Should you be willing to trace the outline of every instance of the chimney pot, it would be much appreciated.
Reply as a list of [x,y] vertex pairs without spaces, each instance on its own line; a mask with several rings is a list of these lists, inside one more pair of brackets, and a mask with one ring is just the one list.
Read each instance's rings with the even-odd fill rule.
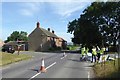
[[52,30],[53,35],[54,34],[54,30]]
[[41,23],[37,22],[37,28],[40,28],[40,24]]
[[48,28],[48,31],[50,31],[50,28]]

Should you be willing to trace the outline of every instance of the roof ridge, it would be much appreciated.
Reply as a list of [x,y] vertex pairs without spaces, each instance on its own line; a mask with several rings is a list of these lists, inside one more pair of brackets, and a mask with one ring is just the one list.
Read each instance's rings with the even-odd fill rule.
[[52,33],[52,32],[49,31],[45,29],[40,27],[41,30],[48,36],[57,37],[57,35]]

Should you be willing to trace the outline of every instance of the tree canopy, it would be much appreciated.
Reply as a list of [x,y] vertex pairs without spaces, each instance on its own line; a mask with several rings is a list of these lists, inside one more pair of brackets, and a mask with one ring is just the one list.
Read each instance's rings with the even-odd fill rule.
[[23,41],[27,41],[28,40],[27,33],[28,32],[20,31],[22,32],[16,31],[14,31],[8,38],[7,36],[7,40],[5,42],[13,41],[22,40]]
[[78,44],[89,45],[91,44],[96,45],[94,44],[101,45],[110,44],[115,45],[117,44],[119,37],[120,39],[119,33],[120,35],[120,21],[119,23],[120,19],[120,2],[93,2],[91,5],[84,10],[82,16],[81,14],[79,18],[72,21],[68,23],[68,33],[70,33],[74,35],[73,39],[72,37],[72,42]]

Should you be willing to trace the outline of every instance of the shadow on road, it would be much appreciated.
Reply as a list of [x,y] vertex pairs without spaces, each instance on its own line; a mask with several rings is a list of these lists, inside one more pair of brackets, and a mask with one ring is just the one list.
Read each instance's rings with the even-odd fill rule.
[[80,60],[74,59],[67,59],[73,61],[80,62]]
[[34,71],[39,72],[39,70],[37,69],[28,69]]
[[46,51],[44,52],[51,53],[65,53],[63,52],[67,53],[78,54],[80,54],[80,51],[78,50],[62,50],[60,51]]

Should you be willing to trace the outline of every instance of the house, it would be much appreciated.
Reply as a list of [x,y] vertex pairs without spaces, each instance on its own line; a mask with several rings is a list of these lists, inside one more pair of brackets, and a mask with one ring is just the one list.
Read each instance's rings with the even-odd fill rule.
[[64,38],[58,37],[58,39],[56,41],[56,46],[63,48],[61,49],[66,49],[67,47],[66,48],[67,43],[68,42],[63,39]]
[[[28,38],[28,42],[29,46],[28,45],[29,50],[34,51],[49,51],[50,47],[51,48],[61,47],[62,48],[65,41],[66,40],[62,41],[63,39],[60,41],[60,38],[56,35],[54,31],[50,32],[50,28],[47,29],[49,30],[44,29],[41,27],[39,22],[37,22],[36,28],[29,34]],[[64,46],[66,46],[65,44]]]
[[4,44],[4,43],[0,38],[0,46],[1,48]]
[[4,43],[0,38],[0,52],[2,48],[2,47],[4,44]]
[[28,51],[28,42],[22,41],[10,41],[4,44],[5,45],[15,47],[13,48],[17,51],[18,50],[18,46],[20,46],[20,51]]

